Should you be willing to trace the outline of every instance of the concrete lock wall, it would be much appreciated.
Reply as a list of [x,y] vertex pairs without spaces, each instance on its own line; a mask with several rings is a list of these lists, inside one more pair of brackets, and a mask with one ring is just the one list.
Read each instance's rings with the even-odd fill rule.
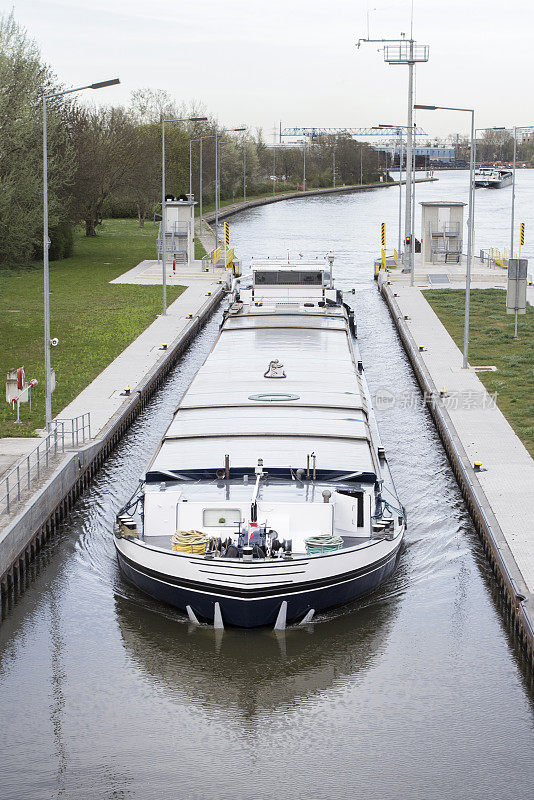
[[405,350],[409,358],[426,401],[468,509],[481,539],[487,556],[496,578],[505,604],[504,609],[513,631],[517,636],[520,644],[525,647],[530,663],[534,666],[534,603],[529,593],[524,580],[493,511],[488,502],[446,408],[433,399],[439,397],[439,393],[419,353],[418,348],[405,321],[392,292],[386,283],[381,282],[380,289],[385,299]]
[[28,566],[62,520],[67,515],[77,498],[89,485],[94,475],[156,390],[163,382],[167,374],[219,304],[226,289],[222,285],[202,306],[179,337],[173,342],[164,358],[146,374],[133,393],[109,421],[101,433],[98,440],[76,451],[67,452],[43,486],[34,493],[0,533],[0,588],[3,601],[13,589],[21,588]]

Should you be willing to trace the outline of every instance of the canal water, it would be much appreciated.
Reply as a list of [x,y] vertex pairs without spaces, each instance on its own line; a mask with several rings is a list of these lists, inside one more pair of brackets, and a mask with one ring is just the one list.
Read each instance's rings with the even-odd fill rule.
[[[288,254],[321,260],[330,247],[336,253],[335,272],[345,289],[353,288],[360,344],[372,393],[386,387],[397,399],[393,408],[377,410],[382,436],[409,522],[406,544],[395,575],[380,591],[358,603],[319,616],[312,627],[276,634],[271,630],[214,632],[209,626],[192,627],[180,613],[151,601],[124,582],[117,567],[111,534],[114,513],[134,489],[183,392],[212,345],[220,315],[213,318],[112,455],[33,569],[34,580],[5,610],[0,632],[0,800],[148,798],[330,800],[354,797],[438,800],[531,798],[534,779],[534,692],[525,664],[504,622],[493,578],[428,412],[423,407],[411,369],[371,276],[379,240],[378,222],[396,223],[397,191],[389,188],[361,194],[290,201],[246,212],[231,222],[232,240],[246,267],[253,257]],[[507,223],[495,209],[510,195],[505,190],[477,198],[481,220],[476,247],[507,245]],[[438,182],[419,187],[419,199],[463,198],[465,174],[445,173]],[[534,179],[523,191],[534,193]]]

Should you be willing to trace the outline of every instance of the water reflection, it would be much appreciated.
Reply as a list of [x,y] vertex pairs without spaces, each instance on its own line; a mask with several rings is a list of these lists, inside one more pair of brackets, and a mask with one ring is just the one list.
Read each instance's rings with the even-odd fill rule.
[[120,598],[116,598],[115,610],[123,642],[130,661],[152,682],[163,684],[166,691],[181,699],[186,698],[211,708],[215,705],[224,708],[237,707],[245,716],[253,716],[264,710],[274,710],[293,705],[305,699],[310,699],[349,677],[353,679],[370,669],[385,649],[388,632],[396,614],[395,604],[385,602],[366,607],[351,606],[341,611],[322,615],[311,625],[290,627],[284,632],[263,629],[256,631],[230,629],[220,632],[207,625],[196,626],[174,616],[164,616]]

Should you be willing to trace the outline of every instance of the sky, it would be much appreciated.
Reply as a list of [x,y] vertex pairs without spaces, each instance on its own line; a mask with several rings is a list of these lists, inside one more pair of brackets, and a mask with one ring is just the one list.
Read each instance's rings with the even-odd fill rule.
[[[0,0],[0,10],[8,12],[13,8],[16,20],[25,26],[62,83],[74,86],[119,76],[122,85],[85,95],[92,102],[128,105],[131,91],[144,87],[167,90],[178,102],[199,102],[225,126],[261,127],[268,141],[281,120],[283,126],[369,126],[381,123],[407,124],[407,66],[385,65],[379,43],[356,46],[357,39],[367,36],[367,18],[371,38],[397,38],[410,30],[412,0],[189,0]],[[414,0],[413,39],[430,47],[430,59],[416,68],[416,103],[476,108],[476,127],[534,124],[531,84],[534,62],[532,43],[534,7],[531,0]],[[464,113],[419,111],[416,122],[432,136],[469,132],[470,116]]]

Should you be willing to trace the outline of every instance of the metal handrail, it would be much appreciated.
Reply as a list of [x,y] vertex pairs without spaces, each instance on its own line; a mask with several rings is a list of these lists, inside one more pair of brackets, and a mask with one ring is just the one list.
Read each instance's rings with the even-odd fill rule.
[[0,513],[10,513],[13,502],[20,501],[22,491],[30,490],[34,482],[40,480],[42,472],[50,466],[51,459],[57,457],[58,453],[65,453],[65,427],[67,423],[71,423],[71,437],[72,447],[77,447],[91,437],[90,428],[90,411],[71,419],[54,419],[50,424],[49,431],[45,438],[5,476],[0,481]]
[[460,233],[460,222],[452,223],[445,223],[438,227],[434,223],[430,222],[430,235],[434,237],[438,236],[459,235]]
[[[64,418],[66,419],[57,418],[52,421],[51,425],[57,423],[62,425],[62,430],[63,442],[64,444],[64,426],[66,423],[70,423],[71,431],[71,447],[77,447],[84,443],[86,439],[91,439],[90,412],[86,412],[73,418]],[[85,432],[87,429],[87,438]]]

